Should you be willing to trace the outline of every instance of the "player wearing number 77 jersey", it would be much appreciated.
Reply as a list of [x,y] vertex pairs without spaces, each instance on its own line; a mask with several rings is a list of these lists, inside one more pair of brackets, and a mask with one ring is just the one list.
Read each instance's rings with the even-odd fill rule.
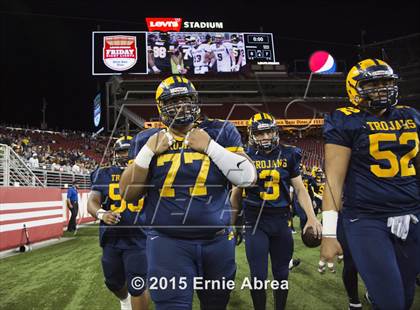
[[[135,200],[144,193],[148,196],[145,201],[146,223],[151,226],[147,239],[148,275],[151,284],[156,283],[153,279],[162,279],[158,286],[149,289],[157,310],[166,309],[191,309],[194,290],[193,281],[195,277],[201,277],[205,280],[226,281],[234,278],[236,270],[235,259],[235,241],[229,229],[231,208],[229,201],[230,183],[243,187],[253,184],[256,178],[255,167],[243,152],[240,134],[231,122],[208,119],[201,115],[197,92],[190,81],[180,76],[172,76],[161,82],[156,91],[156,99],[160,116],[167,129],[149,129],[137,134],[130,150],[130,157],[134,158],[134,163],[128,167],[121,177],[121,189],[128,201]],[[200,301],[201,309],[225,309],[229,299],[230,291],[226,286],[219,289],[204,288],[196,291]],[[160,284],[171,279],[171,285],[164,287]]]
[[101,220],[99,232],[100,244],[103,250],[102,265],[106,286],[121,300],[121,309],[128,309],[139,310],[148,309],[148,299],[146,291],[146,285],[140,287],[137,278],[141,278],[146,283],[147,262],[146,257],[146,237],[140,227],[143,219],[141,214],[144,198],[134,203],[128,203],[122,199],[119,193],[119,180],[123,170],[128,161],[128,151],[132,137],[126,136],[118,139],[114,146],[114,165],[107,167],[99,168],[91,174],[91,180],[92,186],[88,201],[88,212],[93,216]]
[[337,212],[342,208],[342,224],[352,257],[376,307],[380,309],[409,309],[414,299],[416,273],[420,271],[420,225],[418,221],[420,217],[419,169],[420,165],[419,140],[420,117],[418,111],[409,107],[396,105],[398,96],[397,76],[389,65],[382,60],[367,59],[355,65],[348,74],[346,84],[348,95],[353,107],[339,109],[326,117],[324,127],[326,187],[323,198],[323,237],[321,247],[321,258],[331,262],[340,249],[336,238]]

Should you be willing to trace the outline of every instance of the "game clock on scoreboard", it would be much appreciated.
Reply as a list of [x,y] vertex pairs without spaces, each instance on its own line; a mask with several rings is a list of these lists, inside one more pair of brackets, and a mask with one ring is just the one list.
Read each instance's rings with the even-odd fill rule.
[[245,46],[247,59],[251,61],[273,62],[275,61],[275,57],[273,41],[273,37],[271,33],[244,33]]

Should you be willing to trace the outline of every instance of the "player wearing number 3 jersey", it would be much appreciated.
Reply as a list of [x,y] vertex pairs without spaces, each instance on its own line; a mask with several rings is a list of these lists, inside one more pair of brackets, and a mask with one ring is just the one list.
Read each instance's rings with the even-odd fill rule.
[[[121,196],[119,192],[119,180],[123,170],[127,163],[131,137],[127,136],[117,139],[114,148],[114,162],[112,166],[99,168],[91,174],[91,180],[92,186],[88,201],[88,212],[93,216],[100,219],[99,237],[101,246],[103,250],[102,265],[106,285],[121,301],[121,309],[130,309],[137,310],[148,309],[147,295],[145,292],[146,286],[139,288],[132,284],[138,276],[146,280],[147,267],[146,250],[146,237],[140,227],[143,220],[142,210],[144,199],[140,199],[133,203],[127,203]],[[129,297],[127,293],[131,294],[131,304]]]
[[381,60],[368,59],[360,62],[349,71],[346,84],[348,94],[353,107],[341,108],[326,117],[324,127],[326,183],[323,200],[323,222],[324,228],[321,249],[321,256],[331,261],[340,250],[336,238],[337,211],[342,208],[342,224],[351,254],[357,268],[367,287],[370,296],[378,309],[409,309],[413,301],[416,275],[420,269],[420,217],[419,168],[420,164],[419,141],[420,115],[418,111],[409,107],[396,105],[398,96],[397,76],[389,65]]
[[[201,115],[197,92],[191,82],[180,76],[173,76],[162,81],[156,92],[156,98],[161,119],[167,129],[149,129],[137,134],[130,150],[130,157],[134,158],[134,163],[127,168],[122,177],[120,184],[127,200],[137,199],[142,192],[147,195],[144,206],[147,224],[151,226],[147,241],[148,271],[148,278],[158,278],[175,279],[175,286],[150,291],[157,310],[166,309],[192,309],[193,289],[193,277],[202,277],[206,280],[226,281],[234,278],[236,270],[235,259],[235,241],[229,230],[231,207],[229,201],[230,183],[245,187],[250,185],[256,180],[256,172],[252,163],[243,152],[240,135],[234,125],[226,121],[213,120],[207,119]],[[225,309],[229,300],[230,290],[222,289],[206,289],[197,291],[202,309]],[[186,278],[187,288],[178,285],[181,277]]]
[[[280,144],[278,127],[274,118],[268,113],[257,113],[249,121],[248,128],[250,148],[245,152],[254,162],[258,175],[257,186],[245,189],[246,196],[243,200],[245,205],[245,240],[246,252],[252,279],[263,281],[267,280],[268,258],[270,254],[273,275],[274,279],[280,282],[288,279],[289,265],[293,251],[293,241],[291,231],[288,224],[291,200],[289,193],[291,185],[295,189],[299,202],[304,209],[308,219],[305,229],[311,227],[321,235],[321,225],[316,219],[312,206],[312,202],[305,188],[300,175],[300,169],[301,151],[296,147]],[[254,309],[260,310],[266,309],[266,293],[264,289],[252,289],[251,293]],[[274,290],[275,308],[277,310],[285,308],[288,290],[284,289]],[[236,209],[241,205],[242,189],[234,188],[231,199],[233,208]]]

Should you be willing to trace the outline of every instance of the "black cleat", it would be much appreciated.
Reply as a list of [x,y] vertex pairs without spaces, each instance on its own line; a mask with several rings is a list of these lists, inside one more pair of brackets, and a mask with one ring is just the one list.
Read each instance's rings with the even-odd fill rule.
[[291,270],[300,265],[301,261],[300,259],[292,259],[292,264],[289,264],[289,270]]

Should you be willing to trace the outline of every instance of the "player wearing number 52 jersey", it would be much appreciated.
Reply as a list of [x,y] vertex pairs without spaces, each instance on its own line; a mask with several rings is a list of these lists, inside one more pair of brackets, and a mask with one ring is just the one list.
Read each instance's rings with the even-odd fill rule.
[[[246,252],[251,274],[251,278],[263,281],[267,280],[268,258],[270,254],[273,275],[274,279],[280,282],[288,279],[289,265],[293,251],[293,241],[291,231],[288,224],[291,200],[289,192],[291,186],[293,186],[300,203],[305,210],[308,220],[304,230],[310,227],[321,234],[321,225],[316,219],[310,198],[304,187],[300,174],[300,166],[301,154],[298,148],[290,146],[279,144],[279,132],[275,119],[268,113],[257,113],[249,121],[248,127],[250,148],[245,152],[254,162],[258,174],[257,185],[246,189],[246,195],[243,199],[244,203],[246,232],[245,239]],[[264,289],[252,289],[251,294],[255,310],[266,309],[266,293]],[[274,291],[275,301],[275,310],[284,309],[286,302],[288,290],[283,288]],[[232,193],[232,207],[237,210],[241,203],[242,189],[235,188]]]
[[342,207],[342,224],[349,248],[357,268],[377,308],[382,309],[409,309],[413,301],[415,288],[415,278],[420,269],[420,208],[419,169],[420,165],[419,146],[420,115],[418,111],[409,107],[396,105],[398,95],[397,76],[391,67],[382,60],[368,59],[360,62],[349,71],[346,84],[348,94],[353,107],[339,109],[326,117],[324,128],[326,185],[323,198],[323,209],[324,229],[321,250],[321,256],[330,260],[340,251],[336,238],[337,211]]
[[[148,304],[144,286],[141,288],[133,286],[136,276],[146,280],[147,265],[146,256],[146,236],[140,228],[143,219],[141,215],[144,199],[140,199],[135,203],[127,203],[121,196],[119,192],[119,179],[128,160],[127,156],[130,145],[131,137],[127,136],[117,139],[114,148],[114,165],[97,169],[91,175],[92,186],[88,201],[88,210],[91,215],[101,220],[99,231],[100,244],[103,250],[102,261],[102,266],[105,278],[105,285],[121,300],[121,309],[131,309],[131,305],[133,310],[147,309]],[[129,297],[128,292],[131,296],[131,303]]]
[[[210,120],[201,115],[197,92],[190,81],[180,76],[171,76],[160,83],[156,92],[156,99],[160,116],[167,129],[149,129],[139,133],[132,144],[129,155],[135,160],[123,174],[120,182],[122,191],[129,201],[138,199],[139,194],[145,193],[147,197],[145,201],[146,222],[150,229],[147,240],[148,272],[151,296],[158,310],[165,309],[191,309],[194,291],[194,277],[201,277],[205,280],[217,280],[221,281],[233,279],[236,271],[235,258],[235,241],[229,229],[231,207],[229,202],[230,184],[246,187],[252,184],[256,178],[255,167],[243,152],[239,133],[233,124],[226,121]],[[201,309],[226,309],[230,293],[228,288],[213,289],[203,287],[197,294],[200,300]],[[174,285],[166,287],[153,286],[153,279],[173,279]]]

